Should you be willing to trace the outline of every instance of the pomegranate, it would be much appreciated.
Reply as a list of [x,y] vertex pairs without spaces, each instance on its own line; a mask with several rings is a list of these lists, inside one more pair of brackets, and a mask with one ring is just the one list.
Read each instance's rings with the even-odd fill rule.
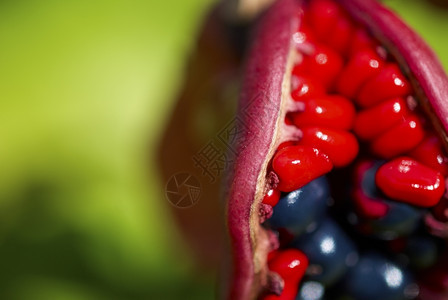
[[224,297],[230,299],[298,299],[448,299],[447,276],[448,200],[445,187],[448,159],[445,152],[448,128],[448,78],[434,54],[418,35],[389,10],[375,0],[278,0],[261,16],[251,43],[237,116],[242,120],[235,145],[236,155],[226,183],[226,219],[231,257],[223,290]]

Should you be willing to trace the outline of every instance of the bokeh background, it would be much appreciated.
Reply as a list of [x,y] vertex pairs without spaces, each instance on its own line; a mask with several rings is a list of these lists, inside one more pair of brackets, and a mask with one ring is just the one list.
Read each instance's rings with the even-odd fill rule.
[[[174,224],[163,193],[164,182],[160,179],[155,156],[157,145],[182,83],[186,61],[194,49],[196,33],[203,17],[214,0],[75,0],[2,0],[0,7],[0,299],[70,299],[211,299],[215,297],[215,270],[198,269],[191,252]],[[448,68],[447,11],[422,0],[385,0],[428,40]]]

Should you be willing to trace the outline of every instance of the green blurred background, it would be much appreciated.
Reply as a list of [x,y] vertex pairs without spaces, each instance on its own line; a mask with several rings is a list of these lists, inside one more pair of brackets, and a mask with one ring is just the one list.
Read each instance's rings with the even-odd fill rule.
[[[174,226],[162,192],[155,156],[157,144],[180,87],[186,60],[194,47],[195,37],[203,15],[214,0],[111,0],[107,1],[3,0],[0,4],[0,262],[0,299],[213,299],[215,294],[214,270],[197,270],[187,247]],[[442,57],[444,65],[448,67],[448,43],[445,36],[448,23],[446,12],[420,1],[388,0],[423,35]]]

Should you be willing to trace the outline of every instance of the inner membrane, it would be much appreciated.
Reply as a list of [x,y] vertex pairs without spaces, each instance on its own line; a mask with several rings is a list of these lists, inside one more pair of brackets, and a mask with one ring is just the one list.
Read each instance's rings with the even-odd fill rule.
[[290,102],[295,109],[287,112],[284,123],[299,130],[298,139],[284,142],[279,146],[270,163],[268,174],[277,180],[270,180],[261,207],[265,216],[263,226],[278,234],[280,247],[268,254],[269,284],[260,299],[296,299],[300,300],[337,299],[434,299],[448,295],[448,260],[443,258],[446,248],[447,199],[445,195],[445,179],[448,174],[448,160],[438,135],[423,114],[413,87],[393,56],[368,30],[354,20],[335,2],[328,0],[313,0],[299,12],[303,21],[292,37],[299,59],[293,67],[291,78]]

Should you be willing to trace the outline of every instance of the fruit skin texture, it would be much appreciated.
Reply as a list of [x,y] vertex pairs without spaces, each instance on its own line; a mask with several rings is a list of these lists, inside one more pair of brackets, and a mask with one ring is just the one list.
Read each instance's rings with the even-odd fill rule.
[[[259,225],[258,207],[266,187],[265,177],[268,163],[274,153],[276,142],[280,143],[286,141],[277,137],[285,118],[281,108],[289,97],[290,89],[285,94],[281,89],[289,84],[286,79],[288,57],[293,47],[291,38],[300,21],[297,11],[302,2],[293,0],[279,0],[262,16],[249,54],[245,79],[241,94],[239,115],[246,126],[239,134],[239,144],[236,152],[237,156],[228,179],[225,197],[227,202],[227,226],[230,239],[229,251],[232,255],[229,265],[227,284],[223,286],[225,297],[229,299],[255,299],[267,285],[266,275],[267,271],[266,261],[267,253],[275,248],[275,243],[271,242],[270,235]],[[409,67],[404,70],[412,83],[418,85],[419,99],[423,99],[424,109],[441,131],[448,132],[448,106],[446,102],[448,98],[448,81],[444,71],[434,54],[424,42],[394,14],[383,7],[379,1],[371,0],[338,0],[348,13],[368,29],[375,33],[376,37],[391,51],[401,65]]]
[[[243,117],[246,128],[239,138],[242,142],[237,148],[237,156],[229,182],[227,193],[227,225],[230,238],[230,249],[232,256],[230,264],[232,269],[227,271],[228,275],[227,287],[224,285],[224,297],[230,299],[253,299],[257,297],[267,280],[267,268],[265,258],[270,250],[267,235],[258,223],[258,212],[253,207],[260,173],[266,173],[265,165],[278,124],[278,118],[282,96],[282,86],[286,70],[287,60],[292,44],[291,38],[294,28],[291,24],[299,24],[299,17],[296,13],[299,9],[299,2],[294,0],[283,0],[275,3],[259,24],[258,33],[254,41],[247,65],[246,74],[239,105],[239,116]],[[265,248],[255,248],[255,239],[259,239],[256,246]],[[255,257],[257,251],[266,252]]]

